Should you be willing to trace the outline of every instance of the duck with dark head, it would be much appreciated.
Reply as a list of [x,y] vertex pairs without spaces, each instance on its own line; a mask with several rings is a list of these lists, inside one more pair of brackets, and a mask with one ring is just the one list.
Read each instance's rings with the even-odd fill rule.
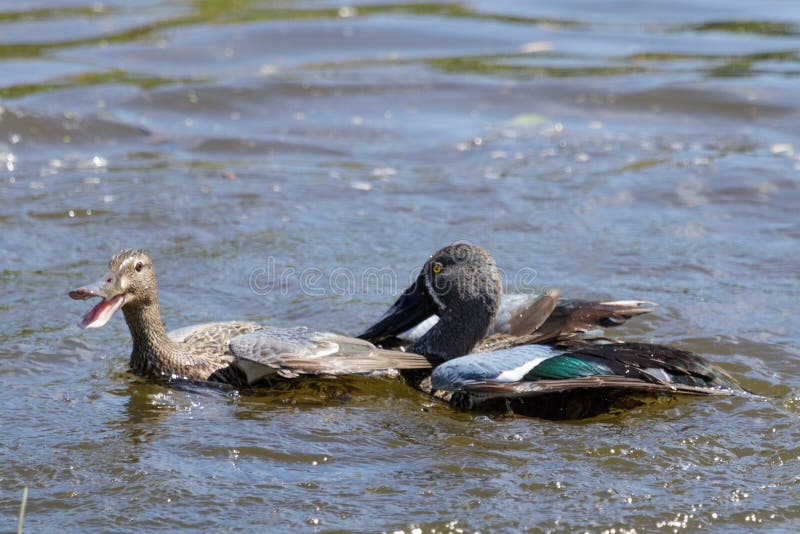
[[440,319],[407,348],[408,352],[423,354],[435,364],[469,353],[485,335],[494,322],[502,292],[502,283],[494,260],[484,249],[464,243],[456,243],[437,251],[423,266],[416,280],[398,299],[379,321],[362,334],[361,338],[380,342],[402,333],[435,315]]
[[[541,341],[570,338],[586,334],[598,334],[604,328],[620,326],[633,317],[652,312],[657,305],[651,301],[637,300],[595,301],[576,299],[561,299],[558,289],[551,289],[544,293],[502,293],[493,259],[483,249],[464,243],[457,243],[437,251],[422,269],[418,278],[378,322],[360,336],[386,348],[398,347],[407,349],[418,341],[438,323],[443,312],[435,301],[437,297],[430,283],[452,278],[454,274],[446,274],[441,278],[432,270],[435,263],[444,265],[457,255],[466,260],[472,256],[491,263],[492,267],[476,273],[467,273],[463,269],[476,269],[477,265],[462,264],[458,283],[467,283],[482,284],[482,290],[473,291],[485,299],[481,313],[464,314],[477,318],[482,312],[495,310],[495,314],[485,333],[487,338],[478,345],[484,349],[500,347],[504,342],[518,343],[520,337],[534,335]],[[497,291],[501,292],[499,299],[493,298]]]
[[[699,355],[660,345],[614,342],[605,338],[593,341],[574,339],[575,331],[546,328],[548,316],[540,317],[539,326],[544,329],[520,336],[505,336],[497,342],[482,340],[495,319],[502,290],[495,263],[486,251],[476,246],[462,243],[443,248],[426,262],[417,279],[378,322],[360,336],[377,344],[412,328],[432,314],[439,315],[439,321],[407,349],[428,357],[435,369],[404,372],[413,385],[438,397],[466,408],[487,407],[510,408],[519,413],[557,419],[585,417],[606,411],[623,398],[646,394],[730,395],[742,391],[735,380]],[[483,352],[470,354],[479,344]],[[560,325],[569,325],[571,321],[560,321]]]

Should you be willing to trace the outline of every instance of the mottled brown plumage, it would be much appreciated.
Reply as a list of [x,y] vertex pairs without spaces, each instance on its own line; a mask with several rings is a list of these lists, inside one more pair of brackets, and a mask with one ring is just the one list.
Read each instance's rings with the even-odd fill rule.
[[[86,314],[80,324],[86,328],[102,327],[120,307],[130,331],[133,343],[130,361],[130,368],[138,374],[159,379],[185,379],[222,382],[237,386],[252,384],[278,376],[287,377],[302,374],[351,374],[374,371],[378,361],[381,367],[410,368],[431,367],[423,356],[379,349],[363,340],[325,332],[315,332],[303,327],[281,329],[244,321],[206,324],[180,329],[168,335],[161,320],[156,279],[150,257],[143,250],[127,249],[116,254],[109,264],[108,272],[99,282],[70,292],[73,299],[101,298],[101,302]],[[289,370],[294,364],[298,369]]]

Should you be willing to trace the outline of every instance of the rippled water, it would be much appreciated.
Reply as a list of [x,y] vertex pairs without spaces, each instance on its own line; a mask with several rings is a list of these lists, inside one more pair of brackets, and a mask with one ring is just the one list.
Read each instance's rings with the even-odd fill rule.
[[[30,487],[24,525],[31,531],[245,530],[448,531],[569,530],[795,530],[800,528],[800,348],[796,315],[800,281],[800,140],[798,95],[800,7],[789,1],[602,2],[579,0],[557,2],[367,3],[349,6],[326,2],[26,0],[0,3],[0,285],[0,530],[14,530],[24,487]],[[322,380],[259,396],[200,389],[169,389],[128,375],[129,334],[120,316],[98,331],[81,332],[75,325],[87,306],[67,299],[65,291],[99,277],[113,251],[131,246],[148,248],[155,261],[167,327],[238,318],[358,333],[384,310],[400,287],[378,288],[361,283],[370,268],[395,268],[400,286],[434,249],[460,238],[488,247],[513,284],[521,272],[538,274],[524,289],[559,287],[565,296],[643,298],[660,302],[658,311],[615,332],[628,339],[664,342],[707,355],[767,400],[734,399],[657,400],[632,410],[574,423],[465,413],[437,404],[394,380]],[[285,275],[267,291],[252,274]]]

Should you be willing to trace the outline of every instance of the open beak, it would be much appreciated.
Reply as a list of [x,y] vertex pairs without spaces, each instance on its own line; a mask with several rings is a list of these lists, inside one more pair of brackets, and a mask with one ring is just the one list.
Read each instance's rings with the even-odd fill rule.
[[77,300],[82,300],[97,297],[102,300],[84,315],[78,324],[82,329],[93,328],[99,328],[106,324],[114,313],[121,308],[125,301],[125,294],[118,286],[117,277],[114,273],[108,272],[99,282],[76,289],[68,293],[71,298]]
[[359,337],[373,343],[378,344],[392,337],[400,334],[414,327],[432,315],[437,311],[431,298],[427,292],[422,273],[418,278],[398,299],[379,321],[366,330]]

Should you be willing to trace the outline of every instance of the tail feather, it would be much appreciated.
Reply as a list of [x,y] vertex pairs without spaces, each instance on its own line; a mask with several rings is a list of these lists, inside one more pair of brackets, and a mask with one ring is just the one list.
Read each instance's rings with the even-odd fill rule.
[[642,300],[619,300],[593,303],[597,311],[603,310],[608,312],[608,315],[600,318],[600,326],[615,326],[622,324],[630,318],[648,313],[653,312],[658,305],[654,302]]

